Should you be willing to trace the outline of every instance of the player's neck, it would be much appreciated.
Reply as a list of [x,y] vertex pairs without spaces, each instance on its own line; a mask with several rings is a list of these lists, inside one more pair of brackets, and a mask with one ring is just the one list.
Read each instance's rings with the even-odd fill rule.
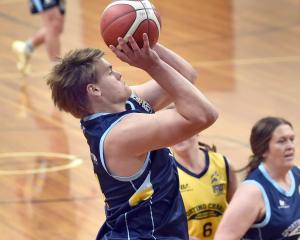
[[92,108],[94,113],[98,112],[111,113],[115,113],[125,111],[125,103],[112,104],[108,104],[102,103],[104,104],[98,104],[93,106]]
[[205,156],[203,152],[204,151],[199,150],[198,146],[196,146],[186,151],[175,154],[175,157],[178,162],[183,166],[189,170],[194,173],[198,173],[201,172],[205,165]]
[[284,189],[288,191],[290,189],[291,181],[289,174],[288,175],[289,169],[278,169],[275,167],[270,166],[266,164],[264,166],[267,172],[270,176],[273,179]]

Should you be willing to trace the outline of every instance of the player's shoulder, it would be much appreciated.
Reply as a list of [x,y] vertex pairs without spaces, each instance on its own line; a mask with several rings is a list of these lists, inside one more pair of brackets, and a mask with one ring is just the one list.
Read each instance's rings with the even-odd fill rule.
[[241,192],[243,192],[247,193],[247,196],[251,196],[252,197],[258,196],[265,192],[264,187],[261,183],[255,180],[250,180],[246,179],[240,184],[239,188]]
[[300,179],[300,166],[294,166],[292,169],[293,174],[298,178]]

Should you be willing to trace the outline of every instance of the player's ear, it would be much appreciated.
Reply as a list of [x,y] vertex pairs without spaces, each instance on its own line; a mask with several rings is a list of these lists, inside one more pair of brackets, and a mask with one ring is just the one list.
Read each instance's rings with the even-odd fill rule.
[[100,87],[94,84],[91,83],[87,85],[86,90],[88,95],[101,96],[102,94]]

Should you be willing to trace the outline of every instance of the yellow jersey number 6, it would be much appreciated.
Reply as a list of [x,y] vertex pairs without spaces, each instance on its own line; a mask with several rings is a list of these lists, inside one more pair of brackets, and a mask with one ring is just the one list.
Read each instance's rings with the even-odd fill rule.
[[203,225],[203,235],[204,237],[208,237],[212,235],[212,223],[210,222],[206,223]]

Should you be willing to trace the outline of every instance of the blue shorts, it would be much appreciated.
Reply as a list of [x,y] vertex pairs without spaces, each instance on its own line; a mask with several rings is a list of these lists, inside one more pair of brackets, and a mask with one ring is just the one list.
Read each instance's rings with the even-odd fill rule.
[[46,11],[47,10],[54,7],[59,7],[61,14],[64,14],[65,12],[65,0],[30,0],[30,5],[31,13],[34,14]]

